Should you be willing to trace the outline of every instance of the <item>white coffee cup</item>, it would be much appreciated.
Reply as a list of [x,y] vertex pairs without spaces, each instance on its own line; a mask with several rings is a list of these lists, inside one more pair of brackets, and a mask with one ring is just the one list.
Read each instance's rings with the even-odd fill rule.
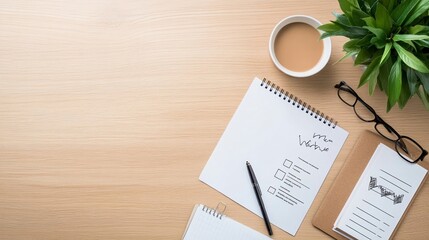
[[288,75],[295,77],[308,77],[314,75],[322,70],[326,65],[329,60],[331,53],[331,41],[329,37],[323,39],[323,51],[321,56],[317,64],[310,69],[305,71],[299,72],[288,69],[280,63],[276,56],[274,47],[276,38],[281,29],[282,29],[287,25],[293,23],[305,23],[313,27],[318,30],[320,34],[324,33],[316,28],[322,24],[319,21],[312,17],[304,15],[294,15],[285,18],[278,23],[274,28],[271,34],[269,42],[269,50],[271,58],[274,63],[278,69]]

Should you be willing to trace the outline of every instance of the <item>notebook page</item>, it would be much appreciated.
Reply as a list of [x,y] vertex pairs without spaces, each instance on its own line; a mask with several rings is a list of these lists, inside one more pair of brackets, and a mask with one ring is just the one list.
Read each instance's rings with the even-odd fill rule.
[[389,239],[409,204],[427,173],[427,170],[419,165],[409,163],[404,160],[393,150],[381,143],[374,153],[342,210],[339,215],[334,225],[334,230],[348,238],[352,237],[358,239]]
[[204,205],[199,204],[195,209],[187,229],[185,233],[184,240],[236,240],[240,239],[253,240],[270,240],[272,239],[238,222],[228,217],[224,216],[222,218],[216,217],[211,214],[204,209]]
[[333,128],[312,116],[286,100],[262,86],[262,80],[255,78],[227,127],[209,159],[200,176],[200,180],[242,205],[257,215],[262,216],[246,167],[246,160],[251,163],[260,185],[264,202],[271,223],[293,235],[295,235],[345,140],[348,133],[340,127]]

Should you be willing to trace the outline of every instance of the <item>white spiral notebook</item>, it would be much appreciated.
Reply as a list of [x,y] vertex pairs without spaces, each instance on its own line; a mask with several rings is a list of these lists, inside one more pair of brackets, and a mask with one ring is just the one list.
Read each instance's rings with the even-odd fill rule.
[[[293,235],[295,235],[340,150],[348,135],[347,131],[338,126],[332,119],[271,82],[255,78],[244,97],[214,150],[200,176],[200,180],[212,187],[256,214],[262,216],[246,167],[246,161],[250,162],[257,177],[262,192],[262,196],[271,223]],[[332,89],[333,97],[336,91]]]
[[201,204],[196,204],[184,233],[183,238],[185,240],[272,240],[270,238],[224,215],[224,210],[219,212],[218,208],[213,209]]

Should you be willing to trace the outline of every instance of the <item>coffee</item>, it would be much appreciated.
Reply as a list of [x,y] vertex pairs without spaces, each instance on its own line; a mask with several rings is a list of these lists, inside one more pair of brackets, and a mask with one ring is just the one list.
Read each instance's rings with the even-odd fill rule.
[[287,25],[280,30],[275,40],[274,48],[275,54],[280,64],[291,71],[302,72],[306,71],[312,68],[317,64],[321,57],[323,52],[323,42],[320,38],[320,32],[306,23],[296,22]]

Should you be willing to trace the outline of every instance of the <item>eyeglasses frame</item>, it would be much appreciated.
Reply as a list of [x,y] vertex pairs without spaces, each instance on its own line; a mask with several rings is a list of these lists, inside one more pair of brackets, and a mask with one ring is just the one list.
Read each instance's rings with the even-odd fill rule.
[[[395,143],[395,149],[400,156],[402,158],[407,161],[411,163],[416,163],[423,160],[428,153],[424,148],[413,139],[407,136],[401,135],[390,125],[379,116],[374,109],[361,98],[345,81],[341,81],[340,83],[333,86],[338,89],[337,94],[340,99],[347,105],[354,108],[353,109],[358,118],[365,122],[375,122],[374,128],[380,135],[392,142]],[[398,147],[400,147],[403,151],[407,152],[408,151],[404,148],[403,139],[406,139],[411,141],[422,150],[421,154],[416,160],[412,161],[406,158],[399,152]],[[374,119],[370,120],[363,119],[357,112],[355,107],[358,101],[365,107],[374,115]],[[351,94],[356,98],[353,104],[350,104],[343,99],[340,94],[340,91],[345,91]],[[386,136],[379,131],[377,127],[380,123],[389,133],[393,133],[398,138],[395,140],[390,138]]]

